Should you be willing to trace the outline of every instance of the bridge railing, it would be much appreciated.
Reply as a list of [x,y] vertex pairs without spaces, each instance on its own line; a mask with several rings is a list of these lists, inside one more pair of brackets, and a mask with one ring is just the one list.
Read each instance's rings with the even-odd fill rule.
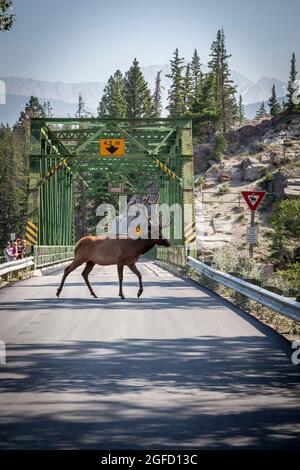
[[187,257],[187,264],[189,266],[200,274],[214,281],[222,284],[232,289],[248,298],[253,300],[287,317],[299,322],[300,320],[300,303],[288,298],[282,296],[233,276],[223,272],[219,271],[192,257]]
[[34,258],[35,268],[40,268],[50,266],[68,261],[73,259],[74,255],[74,246],[46,246],[40,245],[35,247],[34,248]]
[[185,267],[186,265],[186,251],[184,246],[174,246],[167,249],[165,248],[157,247],[156,255],[156,259],[160,261],[181,267]]
[[13,272],[17,272],[34,266],[34,257],[30,256],[32,257],[28,257],[18,260],[11,261],[0,264],[0,277],[4,277],[9,275],[9,274]]

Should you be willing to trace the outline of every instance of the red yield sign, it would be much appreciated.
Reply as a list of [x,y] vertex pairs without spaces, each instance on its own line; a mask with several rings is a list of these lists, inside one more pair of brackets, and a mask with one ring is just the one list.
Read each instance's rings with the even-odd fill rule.
[[262,201],[266,194],[266,192],[264,191],[242,191],[242,194],[249,208],[254,213]]

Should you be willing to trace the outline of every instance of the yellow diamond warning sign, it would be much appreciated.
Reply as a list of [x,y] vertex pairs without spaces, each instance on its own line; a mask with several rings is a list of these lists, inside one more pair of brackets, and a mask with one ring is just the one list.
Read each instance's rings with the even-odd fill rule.
[[100,156],[123,156],[125,153],[125,139],[100,139],[100,145],[99,152]]

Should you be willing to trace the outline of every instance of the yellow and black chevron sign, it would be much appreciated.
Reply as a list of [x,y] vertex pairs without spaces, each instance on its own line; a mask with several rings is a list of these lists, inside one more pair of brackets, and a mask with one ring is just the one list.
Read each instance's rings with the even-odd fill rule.
[[156,159],[155,158],[155,163],[167,174],[172,178],[175,179],[181,179],[171,170],[163,163],[160,160]]
[[32,221],[28,220],[26,226],[26,232],[25,236],[26,238],[31,244],[36,245],[37,245],[38,241],[38,227]]
[[37,188],[41,186],[44,182],[50,178],[63,166],[68,167],[66,168],[70,169],[67,164],[67,159],[64,159],[59,162],[54,167],[50,169],[44,177],[38,182],[37,187]]
[[194,222],[190,224],[188,224],[185,228],[185,244],[191,244],[195,242],[196,240],[196,223]]
[[46,177],[48,178],[54,175],[59,168],[64,165],[66,166],[67,165],[67,161],[68,160],[64,159],[62,160],[54,167],[47,173]]

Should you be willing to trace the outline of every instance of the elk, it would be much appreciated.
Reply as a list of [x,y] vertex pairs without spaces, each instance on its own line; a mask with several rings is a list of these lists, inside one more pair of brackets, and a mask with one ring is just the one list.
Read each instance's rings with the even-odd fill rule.
[[[139,206],[143,206],[145,216],[148,222],[148,238],[140,238],[134,239],[127,236],[110,239],[110,238],[98,236],[87,236],[79,240],[75,246],[75,256],[73,261],[65,270],[56,294],[59,297],[67,277],[71,272],[84,263],[86,263],[83,271],[82,276],[92,296],[98,298],[90,284],[88,277],[95,265],[117,265],[118,276],[119,280],[119,295],[121,299],[125,299],[122,286],[123,280],[123,270],[125,265],[138,277],[139,285],[137,296],[139,298],[143,291],[142,275],[136,266],[139,257],[147,252],[156,245],[169,247],[171,242],[162,235],[162,229],[171,224],[171,218],[167,224],[163,225],[159,222],[153,222],[149,216],[146,208],[147,204],[150,204],[148,195]],[[151,238],[151,230],[153,226],[158,234],[158,238]],[[155,202],[157,203],[159,195]]]

